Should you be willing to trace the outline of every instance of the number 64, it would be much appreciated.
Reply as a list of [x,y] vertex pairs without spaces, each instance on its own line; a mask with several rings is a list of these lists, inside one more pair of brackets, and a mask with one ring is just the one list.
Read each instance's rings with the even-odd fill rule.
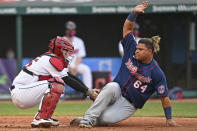
[[143,85],[142,87],[142,82],[138,80],[136,82],[135,80],[134,87],[136,88],[140,88],[141,89],[141,93],[144,93],[147,88],[147,85]]

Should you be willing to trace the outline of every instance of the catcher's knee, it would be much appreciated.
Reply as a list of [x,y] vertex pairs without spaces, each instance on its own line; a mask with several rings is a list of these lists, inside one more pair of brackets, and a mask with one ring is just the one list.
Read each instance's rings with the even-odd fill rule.
[[49,88],[51,89],[51,93],[52,92],[60,94],[63,93],[65,84],[63,80],[61,78],[57,77],[54,77],[48,80],[49,82]]
[[30,107],[27,107],[21,104],[15,103],[14,104],[15,106],[21,109],[26,109]]

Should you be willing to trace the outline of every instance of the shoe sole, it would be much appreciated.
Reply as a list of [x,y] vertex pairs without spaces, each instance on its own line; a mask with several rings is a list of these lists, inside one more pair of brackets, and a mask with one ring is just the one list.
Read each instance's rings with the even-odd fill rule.
[[48,122],[44,122],[46,123],[41,123],[37,125],[33,124],[31,124],[31,127],[34,128],[50,128],[52,125],[52,123]]
[[51,126],[55,127],[59,126],[59,124],[51,124]]
[[51,117],[51,122],[52,126],[57,127],[55,126],[59,126],[59,124],[58,120],[52,119]]
[[79,127],[82,128],[91,128],[92,126],[91,125],[79,124]]

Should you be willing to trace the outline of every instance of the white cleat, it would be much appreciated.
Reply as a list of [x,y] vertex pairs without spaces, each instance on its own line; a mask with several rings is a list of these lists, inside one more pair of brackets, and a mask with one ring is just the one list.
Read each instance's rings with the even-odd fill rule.
[[53,118],[49,118],[48,120],[50,120],[52,124],[52,126],[59,126],[59,121],[58,120]]
[[50,128],[52,125],[52,121],[49,119],[34,119],[31,124],[31,127],[36,128]]

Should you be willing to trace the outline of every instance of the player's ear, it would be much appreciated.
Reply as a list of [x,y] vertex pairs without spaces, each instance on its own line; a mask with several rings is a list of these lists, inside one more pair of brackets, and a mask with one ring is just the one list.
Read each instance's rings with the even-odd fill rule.
[[148,49],[147,51],[151,54],[153,54],[153,53],[152,49]]

